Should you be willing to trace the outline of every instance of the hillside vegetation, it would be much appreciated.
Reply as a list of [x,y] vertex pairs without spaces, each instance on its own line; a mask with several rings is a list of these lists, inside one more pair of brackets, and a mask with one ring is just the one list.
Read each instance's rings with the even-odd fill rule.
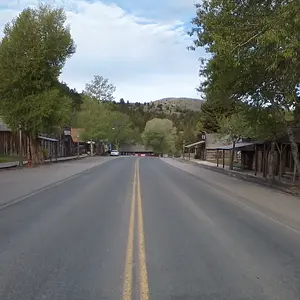
[[150,102],[150,107],[154,108],[155,109],[161,110],[167,113],[180,112],[188,110],[193,111],[200,111],[201,107],[204,102],[204,101],[199,99],[193,98],[187,98],[183,97],[177,98],[171,97],[169,98],[165,98],[158,100]]
[[199,120],[200,108],[203,101],[195,99],[187,98],[166,98],[163,99],[146,103],[131,103],[122,101],[118,102],[113,101],[111,104],[112,109],[126,114],[130,117],[131,121],[134,125],[141,132],[144,130],[146,123],[150,120],[154,118],[166,118],[172,121],[178,130],[178,131],[182,131],[187,128],[194,128]]

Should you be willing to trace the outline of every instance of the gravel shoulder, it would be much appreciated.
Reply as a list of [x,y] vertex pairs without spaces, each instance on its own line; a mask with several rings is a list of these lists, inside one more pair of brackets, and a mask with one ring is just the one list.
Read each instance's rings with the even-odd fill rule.
[[67,179],[68,178],[85,171],[89,170],[115,158],[107,157],[91,157],[80,160],[63,162],[57,164],[45,165],[33,168],[27,168],[6,170],[0,171],[0,206],[18,198],[23,197],[48,186]]
[[300,230],[300,198],[266,187],[254,183],[224,175],[213,171],[190,164],[169,158],[160,158],[166,163],[199,178],[202,182],[206,183],[208,187],[218,193],[225,194],[244,205],[257,210],[262,213],[297,230]]

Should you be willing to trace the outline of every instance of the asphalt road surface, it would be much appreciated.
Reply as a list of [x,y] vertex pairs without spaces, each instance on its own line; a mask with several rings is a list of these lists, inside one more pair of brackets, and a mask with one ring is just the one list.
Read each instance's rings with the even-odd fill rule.
[[0,300],[98,300],[102,299],[141,300],[197,300],[267,300],[300,300],[300,232],[256,210],[243,205],[231,196],[210,186],[205,182],[156,158],[126,158],[120,157],[107,162],[59,184],[0,209]]

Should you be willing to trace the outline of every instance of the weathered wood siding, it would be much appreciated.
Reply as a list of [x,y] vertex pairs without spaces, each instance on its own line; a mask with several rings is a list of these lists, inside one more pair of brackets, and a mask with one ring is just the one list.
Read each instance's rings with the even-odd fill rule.
[[[19,137],[17,133],[14,133],[10,131],[0,131],[0,155],[19,155]],[[24,157],[26,157],[27,145],[27,140],[25,136],[23,134],[22,138],[23,148],[23,153]]]

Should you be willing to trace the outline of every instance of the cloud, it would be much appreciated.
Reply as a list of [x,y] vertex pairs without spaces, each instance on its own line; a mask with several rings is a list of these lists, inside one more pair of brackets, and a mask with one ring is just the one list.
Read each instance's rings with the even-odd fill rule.
[[[77,52],[67,63],[61,78],[71,86],[80,90],[97,74],[107,77],[117,87],[116,98],[123,98],[132,102],[141,101],[150,101],[164,97],[174,96],[197,97],[195,89],[199,84],[198,71],[199,63],[196,59],[204,53],[187,52],[186,47],[192,42],[185,31],[186,21],[178,17],[174,18],[176,10],[189,11],[188,1],[176,0],[172,4],[173,11],[167,1],[161,6],[167,13],[153,17],[145,12],[145,8],[153,2],[147,0],[143,7],[137,5],[143,1],[124,0],[117,2],[108,2],[80,0],[49,0],[45,2],[60,6],[63,5],[67,13],[67,22],[70,26],[72,35],[77,45]],[[36,4],[38,0],[2,0],[0,8],[0,26],[2,26],[26,6]]]

